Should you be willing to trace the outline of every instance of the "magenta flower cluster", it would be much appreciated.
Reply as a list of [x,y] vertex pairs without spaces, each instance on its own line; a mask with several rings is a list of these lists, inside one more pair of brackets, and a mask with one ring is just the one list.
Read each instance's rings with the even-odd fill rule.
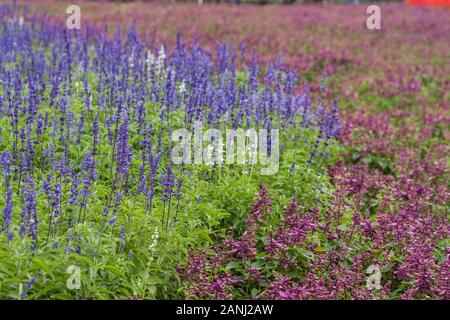
[[[449,250],[439,246],[448,236],[450,229],[443,216],[435,215],[418,205],[395,213],[381,212],[373,218],[357,212],[350,216],[340,192],[336,198],[336,206],[323,213],[316,208],[305,210],[294,199],[289,203],[276,230],[267,229],[266,221],[274,218],[271,214],[272,201],[265,187],[261,186],[257,199],[247,217],[245,231],[239,235],[231,234],[223,241],[190,255],[188,264],[179,268],[181,276],[187,278],[186,294],[189,299],[252,299],[384,299],[395,296],[403,298],[433,298],[450,299],[449,276]],[[382,272],[381,279],[382,288],[378,290],[367,288],[367,268],[371,265],[377,265]]]

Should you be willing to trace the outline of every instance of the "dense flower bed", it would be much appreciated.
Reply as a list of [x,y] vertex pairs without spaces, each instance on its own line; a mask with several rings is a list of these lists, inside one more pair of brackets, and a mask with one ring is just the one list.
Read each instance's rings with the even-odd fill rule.
[[[1,297],[13,298],[132,298],[379,299],[450,299],[450,251],[448,141],[450,71],[447,65],[450,28],[448,11],[382,4],[382,31],[365,29],[365,6],[218,6],[175,5],[83,3],[83,32],[66,32],[61,27],[67,2],[44,1],[27,12],[1,5],[0,56],[1,188],[2,226],[0,236]],[[258,166],[176,165],[171,162],[171,132],[181,127],[191,129],[199,119],[205,128],[280,128],[280,168],[276,175],[260,176]],[[67,266],[81,267],[81,290],[66,288]],[[366,284],[370,264],[381,269],[381,288],[369,290]],[[116,25],[133,23],[134,27],[116,30]],[[54,12],[44,19],[39,13]]]
[[[38,17],[15,18],[18,8],[2,6],[0,10],[2,22],[1,33],[1,166],[4,195],[2,201],[1,255],[13,257],[2,264],[2,295],[22,297],[33,292],[35,297],[72,297],[93,298],[138,296],[144,298],[174,297],[178,295],[176,265],[186,258],[188,248],[196,247],[218,235],[230,224],[240,223],[239,214],[244,214],[260,181],[280,191],[281,199],[304,191],[305,200],[312,204],[329,196],[331,187],[324,172],[325,162],[332,161],[336,153],[334,139],[340,127],[336,102],[321,99],[314,102],[307,88],[300,94],[294,90],[297,75],[276,61],[262,73],[254,57],[250,65],[235,69],[233,51],[225,45],[218,45],[214,58],[196,44],[188,48],[179,36],[174,50],[169,51],[162,45],[157,52],[140,40],[135,29],[120,30],[112,37],[98,31],[71,33]],[[206,151],[225,129],[265,129],[267,150],[259,150],[257,160],[223,164],[218,161],[206,162]],[[200,137],[202,161],[191,163],[191,152],[177,164],[173,155],[180,141],[173,134],[177,129],[192,130],[204,130],[214,128],[214,135]],[[64,287],[65,281],[57,281],[72,264],[83,269],[83,290],[76,292]],[[276,161],[275,176],[259,174],[264,167],[266,162]],[[17,278],[27,279],[29,284],[18,288]],[[272,130],[279,130],[279,137],[272,135]]]

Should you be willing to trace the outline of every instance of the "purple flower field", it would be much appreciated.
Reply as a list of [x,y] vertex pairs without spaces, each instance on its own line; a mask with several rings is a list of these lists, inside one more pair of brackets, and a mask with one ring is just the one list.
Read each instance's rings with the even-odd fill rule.
[[67,23],[69,1],[0,2],[0,299],[132,299],[295,300],[450,299],[449,133],[450,73],[450,11],[446,9],[381,3],[381,30],[367,29],[367,4],[353,5],[252,5],[140,2],[81,1],[81,29],[71,30]]

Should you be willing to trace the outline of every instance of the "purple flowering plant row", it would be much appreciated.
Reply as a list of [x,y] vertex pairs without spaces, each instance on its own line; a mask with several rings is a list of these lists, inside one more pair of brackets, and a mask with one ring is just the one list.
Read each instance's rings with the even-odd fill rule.
[[[278,255],[271,235],[287,223],[283,207],[289,203],[290,212],[294,211],[291,199],[297,198],[304,208],[314,210],[314,219],[318,219],[317,206],[325,208],[333,190],[326,167],[336,161],[338,149],[336,138],[340,125],[337,102],[309,92],[307,84],[300,84],[295,72],[277,60],[263,68],[249,52],[248,63],[236,67],[236,53],[223,43],[212,52],[197,45],[186,45],[180,36],[173,47],[154,47],[143,41],[134,28],[119,28],[113,36],[93,28],[70,32],[39,15],[32,15],[21,7],[0,5],[0,184],[3,194],[0,198],[0,298],[21,299],[76,299],[137,298],[145,299],[198,297],[205,278],[186,278],[184,269],[194,258],[191,253],[221,242],[231,234],[244,234],[255,248],[246,248],[250,243],[226,243],[244,260],[254,254],[257,247],[270,246],[274,257]],[[172,153],[177,141],[172,139],[172,133],[179,129],[191,130],[200,120],[204,130],[253,129],[279,130],[279,151],[270,150],[275,145],[268,136],[268,156],[279,155],[279,171],[270,176],[260,175],[261,163],[209,164],[186,161],[177,164],[172,161]],[[245,276],[225,274],[211,284],[211,298],[232,298],[226,285],[245,283]],[[236,297],[269,297],[271,293],[247,283],[239,288]],[[251,268],[257,277],[261,268],[268,270],[290,266],[295,262],[279,261],[270,266],[258,263]],[[310,257],[308,249],[300,248],[297,254],[306,263]],[[263,198],[264,210],[257,204],[251,207],[257,192]],[[78,279],[74,279],[69,270],[77,270]],[[247,218],[249,209],[258,218]],[[266,187],[275,199],[272,205]],[[254,232],[257,227],[260,233],[257,241]]]
[[[63,32],[69,0],[25,1],[29,6],[27,13],[18,7],[1,6],[0,51],[0,190],[0,297],[14,299],[55,298],[103,299],[107,298],[272,299],[450,299],[449,175],[448,162],[450,83],[448,62],[450,22],[449,11],[381,2],[382,30],[366,29],[366,5],[290,5],[268,6],[206,5],[145,2],[80,1],[82,31]],[[279,145],[268,133],[266,150],[272,160],[280,159],[277,174],[262,175],[261,159],[253,163],[248,149],[246,165],[239,160],[210,163],[196,153],[221,144],[217,142],[232,129],[279,132]],[[188,137],[192,137],[191,162],[186,152],[177,162],[173,156]],[[202,123],[203,145],[196,151],[196,123]],[[116,29],[133,23],[133,28]],[[247,147],[255,144],[249,136]]]

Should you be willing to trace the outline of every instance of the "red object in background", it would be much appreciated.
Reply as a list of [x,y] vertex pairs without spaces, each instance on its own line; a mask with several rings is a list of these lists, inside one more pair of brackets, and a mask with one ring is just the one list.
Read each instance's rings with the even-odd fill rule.
[[420,5],[430,7],[445,7],[450,8],[450,0],[406,0],[406,4],[407,3],[411,5]]

